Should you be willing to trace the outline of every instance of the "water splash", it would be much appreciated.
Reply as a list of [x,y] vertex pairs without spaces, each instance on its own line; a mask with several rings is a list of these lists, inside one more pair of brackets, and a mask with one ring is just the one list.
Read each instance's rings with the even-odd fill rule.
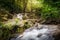
[[21,14],[17,14],[17,19],[18,17],[21,21],[23,19],[23,15]]
[[41,26],[38,25],[36,26],[35,26],[26,30],[25,31],[22,35],[20,35],[15,39],[18,40],[54,40],[53,35],[52,37],[52,33],[55,29],[54,28],[50,28],[46,25],[39,25]]

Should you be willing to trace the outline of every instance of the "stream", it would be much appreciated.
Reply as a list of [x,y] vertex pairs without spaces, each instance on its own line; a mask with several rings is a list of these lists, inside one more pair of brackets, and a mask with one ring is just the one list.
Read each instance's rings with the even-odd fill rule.
[[[55,25],[44,25],[37,23],[32,27],[27,29],[21,34],[18,34],[16,38],[12,38],[11,40],[54,40],[53,34],[54,32],[57,28],[57,26]],[[22,15],[21,18],[20,17],[18,14],[18,18],[23,19],[22,18]]]
[[[52,36],[54,31],[55,31],[57,26],[51,25],[53,26],[49,25],[45,25],[35,24],[34,26],[30,28],[25,30],[23,33],[24,34],[21,34],[14,39],[12,40],[54,40],[54,37]],[[50,26],[50,27],[49,28],[49,26]]]

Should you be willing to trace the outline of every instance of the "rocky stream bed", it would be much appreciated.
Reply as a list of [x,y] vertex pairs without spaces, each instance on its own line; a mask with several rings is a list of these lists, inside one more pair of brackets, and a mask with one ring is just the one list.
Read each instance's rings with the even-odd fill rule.
[[60,40],[60,29],[59,28],[60,26],[54,25],[44,25],[37,23],[32,27],[27,29],[21,34],[18,34],[16,37],[11,39],[12,40]]

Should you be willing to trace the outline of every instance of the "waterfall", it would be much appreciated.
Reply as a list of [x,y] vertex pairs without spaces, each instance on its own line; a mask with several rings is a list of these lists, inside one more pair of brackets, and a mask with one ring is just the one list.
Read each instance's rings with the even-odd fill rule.
[[26,30],[25,31],[22,35],[20,35],[15,39],[18,40],[54,40],[54,37],[52,35],[53,31],[57,30],[55,28],[54,26],[54,29],[52,25],[51,29],[48,25],[41,25],[38,24],[34,25],[34,27],[32,27]]
[[17,19],[18,17],[21,21],[23,19],[23,15],[19,13],[18,15],[17,13]]

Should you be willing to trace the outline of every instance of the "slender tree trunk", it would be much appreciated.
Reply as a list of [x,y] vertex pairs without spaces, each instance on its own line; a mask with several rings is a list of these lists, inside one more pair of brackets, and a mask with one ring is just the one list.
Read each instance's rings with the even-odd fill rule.
[[26,8],[27,6],[28,0],[23,0],[23,8],[24,6],[23,12],[25,13],[26,12]]
[[32,0],[31,1],[31,14],[32,12]]

